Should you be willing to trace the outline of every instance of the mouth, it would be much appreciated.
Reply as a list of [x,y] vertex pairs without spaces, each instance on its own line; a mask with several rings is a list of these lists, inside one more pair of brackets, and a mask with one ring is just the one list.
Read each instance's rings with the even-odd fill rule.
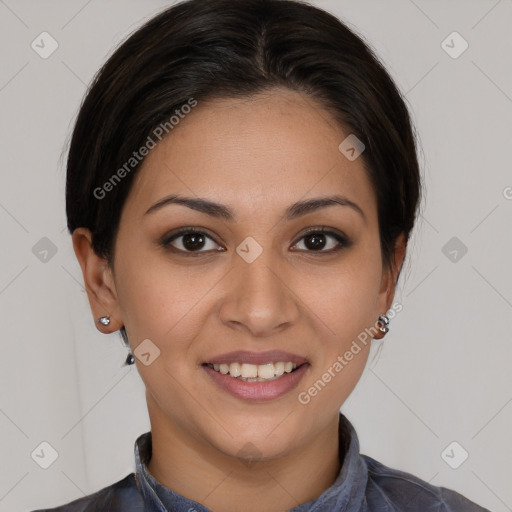
[[298,365],[289,361],[286,362],[280,361],[275,363],[271,362],[259,365],[238,362],[215,364],[207,363],[208,367],[223,375],[228,375],[233,378],[246,382],[268,382],[278,379],[285,374],[291,373],[297,369]]
[[247,401],[267,401],[283,396],[296,387],[309,367],[309,361],[300,356],[280,351],[270,351],[261,353],[253,352],[239,351],[215,357],[201,365],[207,374],[222,390],[240,399]]

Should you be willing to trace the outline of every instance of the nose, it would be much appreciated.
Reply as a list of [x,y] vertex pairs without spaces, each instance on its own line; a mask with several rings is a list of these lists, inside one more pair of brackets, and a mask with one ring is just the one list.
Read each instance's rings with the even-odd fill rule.
[[300,313],[298,297],[289,278],[289,274],[284,267],[286,263],[277,261],[271,250],[264,250],[260,256],[252,263],[248,263],[238,256],[234,255],[234,267],[230,273],[228,290],[219,311],[222,322],[230,327],[248,331],[253,337],[266,337],[285,329],[296,323]]

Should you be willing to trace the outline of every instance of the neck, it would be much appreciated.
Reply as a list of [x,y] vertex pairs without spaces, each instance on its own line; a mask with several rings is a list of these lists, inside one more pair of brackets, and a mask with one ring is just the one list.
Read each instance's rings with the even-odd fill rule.
[[162,485],[187,498],[200,503],[210,509],[223,512],[262,512],[282,512],[316,498],[332,485],[339,473],[340,467],[338,423],[340,416],[336,415],[314,439],[283,457],[273,460],[248,463],[222,453],[204,442],[177,428],[154,429],[152,424],[153,453],[147,469]]

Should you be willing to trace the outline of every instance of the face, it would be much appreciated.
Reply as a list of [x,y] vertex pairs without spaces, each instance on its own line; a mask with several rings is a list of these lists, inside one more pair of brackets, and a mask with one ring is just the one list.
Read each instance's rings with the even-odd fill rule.
[[238,456],[250,442],[263,458],[273,459],[295,450],[315,437],[337,416],[339,408],[356,385],[366,363],[370,342],[356,341],[391,305],[395,274],[382,265],[376,198],[361,158],[350,162],[337,148],[349,134],[312,100],[294,92],[277,90],[247,99],[225,99],[199,105],[146,157],[123,208],[111,278],[111,314],[125,326],[133,352],[145,339],[145,356],[135,362],[145,384],[152,427],[189,433],[195,440],[227,455]]

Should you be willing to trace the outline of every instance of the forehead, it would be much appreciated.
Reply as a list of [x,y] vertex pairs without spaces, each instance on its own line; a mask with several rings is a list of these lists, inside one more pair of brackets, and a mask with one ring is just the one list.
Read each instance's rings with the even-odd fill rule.
[[350,161],[338,150],[339,145],[349,134],[314,100],[296,92],[276,90],[249,98],[239,99],[220,99],[197,105],[146,157],[133,183],[132,191],[125,206],[145,211],[152,204],[168,194],[175,193],[205,197],[231,205],[241,216],[253,214],[261,209],[282,208],[300,199],[338,193],[357,202],[370,214],[376,209],[375,198],[362,158]]

